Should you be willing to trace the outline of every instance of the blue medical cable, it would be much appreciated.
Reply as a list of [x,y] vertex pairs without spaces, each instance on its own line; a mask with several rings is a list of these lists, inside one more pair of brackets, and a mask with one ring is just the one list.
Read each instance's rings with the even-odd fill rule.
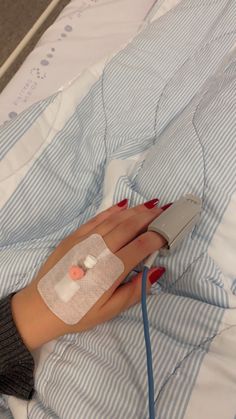
[[149,268],[145,266],[142,276],[142,288],[141,301],[144,333],[146,349],[147,370],[148,376],[148,382],[149,404],[149,419],[155,419],[155,412],[154,389],[153,369],[152,364],[152,355],[150,338],[149,329],[149,323],[147,310],[146,299],[146,291],[147,277]]

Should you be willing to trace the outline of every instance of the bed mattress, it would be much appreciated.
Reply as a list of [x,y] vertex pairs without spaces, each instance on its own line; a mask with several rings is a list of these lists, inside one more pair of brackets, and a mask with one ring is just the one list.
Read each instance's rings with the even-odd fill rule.
[[0,95],[0,124],[7,122],[32,104],[44,98],[60,89],[80,74],[87,68],[107,56],[118,51],[121,47],[131,40],[134,35],[141,29],[145,22],[145,18],[156,0],[72,0],[62,12],[50,28],[45,33],[19,70]]

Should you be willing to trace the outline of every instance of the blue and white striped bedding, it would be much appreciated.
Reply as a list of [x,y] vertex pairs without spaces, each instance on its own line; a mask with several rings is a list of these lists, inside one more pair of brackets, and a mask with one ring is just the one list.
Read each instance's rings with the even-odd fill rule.
[[[30,282],[51,251],[62,238],[88,219],[109,200],[115,202],[125,197],[134,205],[149,198],[161,197],[161,204],[174,200],[185,192],[197,193],[203,200],[203,210],[200,224],[170,258],[159,258],[156,262],[167,267],[167,273],[148,299],[153,356],[156,405],[156,418],[161,419],[234,418],[236,411],[236,300],[235,287],[236,269],[226,270],[217,255],[217,236],[229,208],[236,208],[236,140],[236,53],[234,48],[236,39],[236,4],[234,0],[182,0],[178,6],[151,24],[107,64],[96,82],[93,72],[83,75],[83,92],[80,80],[66,91],[37,104],[1,130],[2,179],[0,184],[2,209],[1,258],[1,296],[21,288]],[[36,393],[33,400],[28,403],[5,397],[1,399],[1,417],[11,417],[10,408],[14,417],[39,419],[43,418],[78,419],[143,419],[148,417],[146,364],[140,304],[115,319],[88,332],[64,337],[47,345],[37,354]],[[111,184],[111,173],[115,174],[117,181]],[[228,258],[222,251],[221,258]],[[103,192],[107,193],[103,202]]]

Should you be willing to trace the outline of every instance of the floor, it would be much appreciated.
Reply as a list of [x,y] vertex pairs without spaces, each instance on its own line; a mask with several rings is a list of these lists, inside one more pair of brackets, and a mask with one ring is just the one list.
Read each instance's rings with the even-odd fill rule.
[[[0,67],[6,60],[39,17],[51,2],[51,0],[0,0]],[[0,93],[21,65],[21,64],[37,42],[45,30],[50,26],[61,11],[70,0],[60,0],[59,3],[23,51],[19,55],[14,63],[0,79]]]

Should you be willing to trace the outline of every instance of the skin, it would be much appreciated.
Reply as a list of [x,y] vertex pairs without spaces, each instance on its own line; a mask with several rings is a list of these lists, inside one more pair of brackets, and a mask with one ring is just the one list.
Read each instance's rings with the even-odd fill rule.
[[[49,257],[34,280],[25,288],[14,295],[12,299],[12,308],[13,318],[24,343],[30,351],[34,350],[49,341],[68,333],[78,333],[92,328],[97,325],[113,318],[141,300],[141,272],[130,282],[125,284],[121,283],[133,268],[153,252],[160,249],[165,243],[164,239],[156,233],[147,231],[148,225],[163,211],[156,207],[149,209],[142,205],[130,208],[115,205],[107,210],[100,213],[63,240]],[[37,289],[37,283],[72,247],[93,233],[101,234],[108,248],[122,260],[125,268],[124,272],[107,292],[103,295],[83,318],[75,326],[67,325],[51,312],[42,299]],[[147,280],[147,294],[152,284]],[[149,271],[149,277],[155,268]]]

